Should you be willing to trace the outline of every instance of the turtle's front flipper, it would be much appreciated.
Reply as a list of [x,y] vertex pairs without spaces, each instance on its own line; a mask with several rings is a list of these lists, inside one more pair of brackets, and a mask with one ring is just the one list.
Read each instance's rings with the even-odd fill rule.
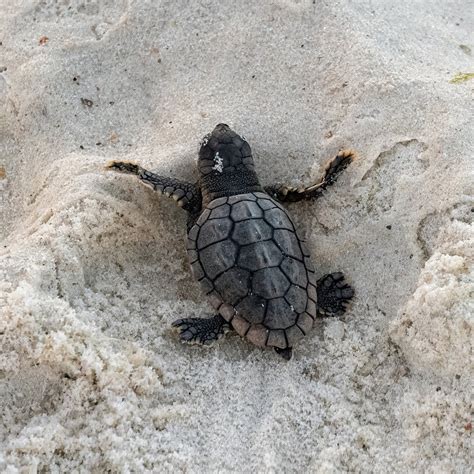
[[181,340],[188,343],[193,344],[211,345],[216,341],[221,338],[224,334],[230,330],[229,323],[219,314],[210,318],[190,318],[180,319],[173,322],[172,327],[178,327]]
[[185,182],[172,178],[160,176],[147,170],[136,164],[125,161],[111,161],[105,168],[123,173],[136,175],[141,182],[160,194],[163,194],[174,199],[180,207],[193,213],[197,212],[201,206],[201,193],[199,188],[195,185],[191,183]]
[[297,188],[284,185],[278,185],[266,186],[264,189],[269,195],[281,202],[295,202],[303,200],[315,199],[321,196],[324,190],[335,182],[340,174],[355,158],[355,152],[348,150],[340,152],[336,157],[329,161],[325,168],[325,172],[320,181],[308,187]]
[[326,275],[317,281],[317,310],[318,316],[338,316],[343,314],[346,310],[346,305],[354,295],[354,290],[345,282],[343,274],[339,272]]

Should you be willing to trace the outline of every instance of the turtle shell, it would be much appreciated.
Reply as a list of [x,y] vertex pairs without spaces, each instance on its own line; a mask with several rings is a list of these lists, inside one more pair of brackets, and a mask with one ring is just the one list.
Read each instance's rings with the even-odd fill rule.
[[215,199],[208,204],[188,234],[188,253],[194,276],[201,283],[213,306],[233,327],[239,334],[258,346],[271,346],[281,348],[291,347],[311,329],[316,313],[316,285],[314,271],[309,254],[302,240],[298,237],[291,219],[285,209],[267,194],[260,192],[254,192]]

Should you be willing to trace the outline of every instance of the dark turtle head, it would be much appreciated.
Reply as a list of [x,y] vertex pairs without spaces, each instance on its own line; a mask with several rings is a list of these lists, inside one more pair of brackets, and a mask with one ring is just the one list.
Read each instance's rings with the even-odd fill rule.
[[205,199],[209,200],[224,196],[262,190],[255,172],[251,149],[247,142],[227,125],[222,123],[217,125],[211,133],[206,135],[202,140],[199,155],[198,165],[201,186]]

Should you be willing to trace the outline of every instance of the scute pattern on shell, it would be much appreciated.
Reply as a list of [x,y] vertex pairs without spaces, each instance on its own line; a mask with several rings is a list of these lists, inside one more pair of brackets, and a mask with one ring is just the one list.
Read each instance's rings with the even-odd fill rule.
[[291,219],[284,208],[265,193],[255,192],[219,198],[208,204],[188,234],[188,253],[194,275],[201,283],[212,304],[239,334],[258,346],[291,347],[311,329],[316,313],[316,280],[309,254],[302,240],[298,237]]

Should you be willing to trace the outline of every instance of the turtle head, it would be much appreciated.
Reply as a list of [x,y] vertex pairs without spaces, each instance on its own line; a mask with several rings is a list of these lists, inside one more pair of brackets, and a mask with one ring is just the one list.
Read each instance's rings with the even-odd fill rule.
[[229,172],[234,172],[244,169],[253,169],[254,165],[251,150],[249,144],[226,124],[220,123],[215,127],[213,131],[205,136],[201,142],[199,154],[199,171],[203,175],[210,173],[216,173],[221,174]]
[[227,124],[219,123],[212,132],[203,138],[199,152],[198,166],[201,184],[203,191],[212,194],[212,198],[255,191],[255,188],[261,190],[255,170],[251,149],[246,140],[231,129]]

